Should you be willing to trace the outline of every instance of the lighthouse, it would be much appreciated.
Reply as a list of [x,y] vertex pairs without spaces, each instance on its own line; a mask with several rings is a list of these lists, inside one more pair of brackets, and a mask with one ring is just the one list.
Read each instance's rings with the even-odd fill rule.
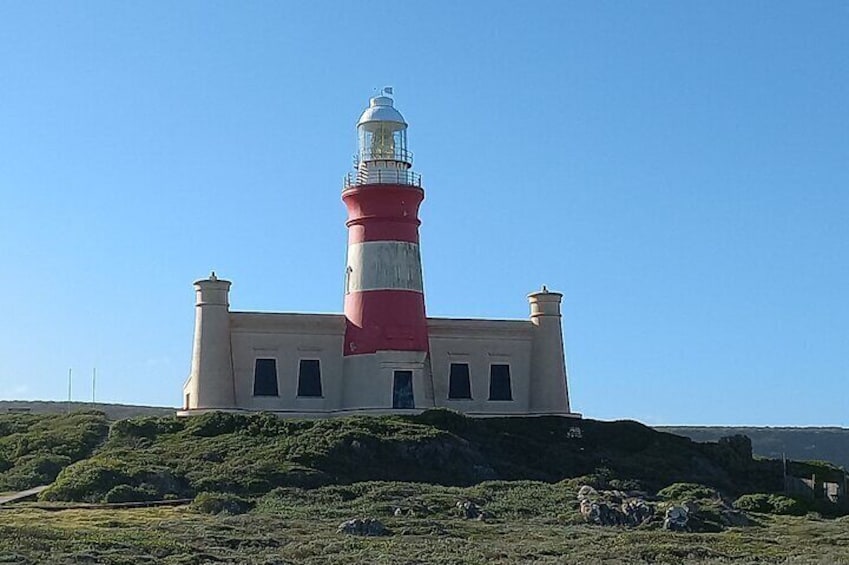
[[430,376],[427,367],[428,340],[419,239],[419,208],[424,198],[420,175],[412,170],[412,154],[407,147],[407,124],[391,98],[383,92],[371,100],[357,122],[358,144],[354,170],[345,177],[342,197],[347,209],[348,240],[344,300],[345,330],[343,354],[346,368],[345,396],[352,401],[400,409],[416,407],[427,401],[432,405],[432,387],[428,387]]
[[269,411],[283,417],[330,417],[351,414],[411,414],[439,406],[476,417],[531,416],[581,417],[570,408],[564,344],[562,294],[543,287],[527,296],[531,314],[528,319],[426,317],[418,212],[425,196],[420,175],[413,170],[413,159],[407,143],[407,122],[395,106],[390,88],[371,98],[356,124],[358,144],[353,170],[344,177],[341,199],[347,210],[347,249],[344,266],[344,313],[313,313],[230,310],[230,282],[215,275],[196,281],[195,335],[190,374],[183,387],[183,415],[213,410]]

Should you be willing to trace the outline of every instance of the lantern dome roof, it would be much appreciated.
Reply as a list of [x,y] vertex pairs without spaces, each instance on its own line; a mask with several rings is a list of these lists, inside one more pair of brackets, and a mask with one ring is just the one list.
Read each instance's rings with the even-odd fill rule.
[[369,107],[364,110],[357,123],[358,126],[368,123],[377,122],[390,122],[399,124],[406,126],[407,124],[399,111],[394,107],[392,98],[382,95],[371,97]]

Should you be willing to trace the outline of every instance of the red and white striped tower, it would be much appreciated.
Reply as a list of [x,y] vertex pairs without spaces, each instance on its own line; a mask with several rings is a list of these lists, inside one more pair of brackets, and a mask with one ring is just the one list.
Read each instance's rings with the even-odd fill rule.
[[[354,171],[346,177],[342,198],[347,208],[348,244],[344,309],[346,320],[344,351],[349,394],[377,407],[384,406],[391,395],[389,383],[393,369],[414,370],[414,389],[421,388],[425,358],[429,350],[419,240],[418,208],[424,197],[420,175],[412,171],[412,154],[407,150],[406,123],[385,91],[370,99],[370,104],[358,120],[359,148]],[[384,383],[363,382],[357,377],[379,379]],[[370,395],[363,387],[374,391]]]

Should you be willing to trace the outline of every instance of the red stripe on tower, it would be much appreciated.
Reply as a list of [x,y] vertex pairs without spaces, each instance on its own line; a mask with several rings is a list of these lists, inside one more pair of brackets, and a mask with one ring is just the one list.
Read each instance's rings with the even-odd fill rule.
[[412,155],[407,151],[406,138],[407,125],[389,97],[382,95],[373,98],[358,122],[359,142],[356,170],[347,176],[342,198],[348,210],[348,249],[345,288],[345,304],[346,328],[344,344],[344,356],[374,353],[378,351],[429,351],[418,230],[419,225],[418,210],[424,196],[419,175],[412,171]]

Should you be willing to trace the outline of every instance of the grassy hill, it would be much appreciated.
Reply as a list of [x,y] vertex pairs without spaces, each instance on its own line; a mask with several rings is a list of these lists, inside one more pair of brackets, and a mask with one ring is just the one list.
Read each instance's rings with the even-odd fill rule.
[[[828,461],[849,470],[849,429],[833,427],[770,427],[696,426],[655,426],[656,430],[686,437],[698,442],[717,442],[720,438],[736,435],[745,435],[751,439],[754,455],[780,460],[783,456],[795,460],[813,460]],[[72,412],[87,411],[99,411],[104,413],[109,421],[143,417],[169,417],[176,412],[177,408],[101,403],[72,402],[70,406]],[[19,411],[24,411],[35,414],[64,414],[68,412],[67,402],[35,401],[0,401],[0,414]]]
[[[703,483],[734,495],[746,492],[775,492],[782,488],[780,463],[753,459],[745,437],[704,444],[671,434],[662,433],[632,421],[606,422],[552,418],[471,419],[446,411],[432,411],[416,416],[355,417],[324,420],[282,420],[267,414],[214,413],[188,418],[145,418],[116,421],[109,426],[103,413],[60,415],[13,414],[0,416],[0,479],[7,488],[26,487],[28,482],[46,482],[56,476],[56,483],[41,495],[46,500],[91,501],[139,500],[193,496],[200,491],[225,492],[257,497],[277,487],[317,487],[367,481],[404,481],[463,487],[491,480],[529,480],[554,482],[587,475],[587,481],[611,483],[620,488],[642,488],[655,491],[675,482]],[[580,428],[580,438],[574,437],[575,428]]]

